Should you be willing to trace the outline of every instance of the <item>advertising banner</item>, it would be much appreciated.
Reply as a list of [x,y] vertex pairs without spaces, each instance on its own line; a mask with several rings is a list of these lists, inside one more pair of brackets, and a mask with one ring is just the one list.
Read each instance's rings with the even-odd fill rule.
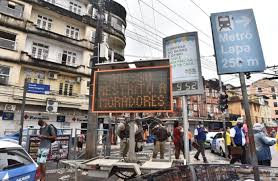
[[185,33],[171,36],[163,39],[163,53],[165,58],[169,58],[171,64],[173,69],[172,71],[173,87],[173,96],[194,95],[203,94],[204,91],[203,86],[203,82],[201,70],[200,57],[199,49],[198,38],[197,32],[193,32],[191,33]]

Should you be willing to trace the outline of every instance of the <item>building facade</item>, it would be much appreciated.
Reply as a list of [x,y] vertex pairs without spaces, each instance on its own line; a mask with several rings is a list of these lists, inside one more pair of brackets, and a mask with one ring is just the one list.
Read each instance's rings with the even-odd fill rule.
[[36,126],[38,119],[42,118],[50,122],[60,128],[86,128],[89,94],[91,67],[91,60],[95,48],[99,48],[101,62],[109,62],[124,61],[124,50],[126,43],[125,39],[126,17],[126,12],[124,7],[113,1],[106,2],[104,6],[104,11],[105,17],[102,38],[102,43],[97,46],[94,45],[97,20],[97,6],[88,0],[4,0],[0,0],[0,126],[0,136],[6,131],[19,129],[19,125],[21,105],[23,97],[23,91],[24,81],[31,83],[42,85],[50,85],[50,90],[45,94],[41,94],[27,93],[26,100],[26,106],[24,118],[24,127],[32,126]]
[[263,80],[259,80],[251,84],[248,88],[248,92],[252,95],[254,95],[265,96],[269,98],[268,100],[269,106],[271,110],[271,113],[270,113],[272,120],[274,120],[278,121],[278,82],[274,80],[273,80],[261,79]]
[[[249,96],[249,103],[250,109],[251,119],[253,123],[266,123],[271,121],[272,120],[271,115],[271,109],[267,100],[262,97],[258,96]],[[238,95],[234,96],[231,96],[229,100],[229,105],[228,110],[229,114],[236,115],[239,117],[245,117],[245,113],[243,103],[242,96]]]

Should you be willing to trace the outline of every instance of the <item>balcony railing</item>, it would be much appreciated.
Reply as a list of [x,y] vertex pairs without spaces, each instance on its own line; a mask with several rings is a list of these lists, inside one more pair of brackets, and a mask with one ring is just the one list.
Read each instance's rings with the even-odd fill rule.
[[0,47],[13,50],[16,50],[16,42],[11,40],[2,38],[0,36]]
[[8,7],[1,4],[0,5],[0,13],[3,13],[17,18],[21,18],[22,16],[22,10],[14,9],[12,9]]
[[65,9],[74,13],[82,16],[86,14],[86,11],[85,11],[81,9],[80,13],[77,12],[79,11],[75,12],[71,10],[70,11],[70,6],[68,3],[67,5],[58,3],[54,1],[50,1],[52,2],[45,0],[44,1],[59,7]]
[[[59,58],[55,59],[51,58],[48,57],[48,55],[44,56],[39,56],[36,54],[37,55],[32,55],[29,53],[32,57],[38,59],[43,60],[48,62],[52,62],[58,64],[70,67],[75,67],[75,68],[79,66],[78,64],[74,63],[67,63],[69,62],[65,63],[62,63],[61,59]],[[60,56],[59,54],[58,57]]]

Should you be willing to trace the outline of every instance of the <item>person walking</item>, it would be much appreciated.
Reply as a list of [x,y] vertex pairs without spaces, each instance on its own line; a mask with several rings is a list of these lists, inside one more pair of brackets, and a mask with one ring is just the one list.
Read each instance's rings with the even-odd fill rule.
[[195,140],[197,141],[198,147],[197,153],[195,154],[194,158],[197,160],[199,160],[199,155],[201,152],[203,159],[204,163],[208,163],[207,159],[205,155],[205,144],[207,131],[204,127],[203,123],[201,122],[199,122],[199,124],[197,128],[196,128],[194,132]]
[[256,148],[256,152],[259,166],[260,165],[269,166],[271,166],[271,162],[272,158],[270,148],[270,146],[272,146],[277,142],[273,139],[272,139],[265,134],[263,130],[265,128],[259,123],[255,123],[253,127],[255,144]]
[[173,138],[174,143],[175,147],[175,159],[179,159],[180,155],[180,151],[182,151],[184,156],[184,148],[183,144],[184,145],[183,141],[182,137],[183,139],[183,133],[182,128],[183,127],[179,126],[179,122],[177,121],[174,122]]
[[40,181],[45,181],[46,179],[46,163],[49,153],[51,147],[51,143],[56,139],[56,135],[57,136],[53,126],[49,125],[44,121],[40,119],[38,122],[39,127],[40,125],[39,136],[38,136],[40,139],[40,145],[38,151],[38,153],[37,162],[39,166],[40,176]]
[[128,123],[127,123],[124,121],[120,123],[119,124],[117,127],[117,132],[116,130],[118,137],[119,135],[120,141],[120,154],[122,157],[126,157],[129,149],[129,127]]
[[78,142],[77,143],[78,151],[82,151],[83,147],[83,143],[85,142],[85,135],[81,132],[80,136],[79,134],[78,137]]
[[153,158],[155,159],[157,156],[158,152],[160,152],[160,159],[164,159],[165,145],[166,141],[170,135],[167,130],[165,126],[161,124],[156,125],[153,129],[153,133],[156,137],[155,143],[155,147],[153,153]]
[[231,141],[232,145],[231,150],[232,158],[230,162],[230,164],[233,164],[238,161],[241,161],[242,164],[246,164],[246,147],[245,149],[246,141],[245,136],[242,126],[243,128],[243,120],[241,119],[237,121],[237,125],[235,127],[231,128],[230,133]]

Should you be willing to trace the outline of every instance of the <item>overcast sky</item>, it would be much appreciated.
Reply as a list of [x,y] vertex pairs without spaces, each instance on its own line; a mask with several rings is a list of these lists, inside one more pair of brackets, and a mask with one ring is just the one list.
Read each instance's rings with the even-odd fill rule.
[[[254,12],[260,37],[265,59],[267,66],[278,65],[277,56],[278,47],[274,42],[278,42],[278,21],[277,0],[197,0],[115,0],[126,8],[127,14],[127,31],[126,29],[127,45],[125,51],[125,56],[126,60],[135,60],[147,58],[155,58],[162,57],[162,38],[176,34],[194,31],[198,31],[203,76],[207,79],[217,77],[216,66],[214,58],[212,56],[214,54],[209,15],[211,13],[252,8]],[[239,79],[232,75],[225,75],[222,80],[226,83],[231,83],[235,85],[239,85]],[[251,79],[246,82],[250,84],[253,81],[266,76],[261,74],[253,75]]]

